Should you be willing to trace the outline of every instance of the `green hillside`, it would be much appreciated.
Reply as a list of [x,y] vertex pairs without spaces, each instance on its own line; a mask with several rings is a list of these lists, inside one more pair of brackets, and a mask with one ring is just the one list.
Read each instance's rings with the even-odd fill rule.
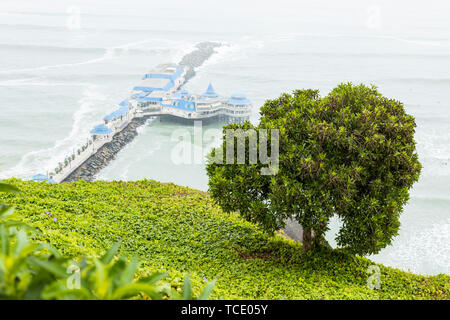
[[449,275],[426,277],[379,265],[381,272],[381,289],[372,291],[367,285],[367,268],[374,263],[367,259],[349,255],[337,250],[326,250],[302,254],[301,245],[278,235],[268,235],[259,230],[256,225],[246,222],[236,214],[225,214],[213,202],[207,193],[179,186],[148,180],[132,182],[83,182],[52,184],[23,181],[11,179],[5,181],[16,186],[22,191],[18,194],[0,194],[0,199],[16,208],[14,216],[41,230],[42,234],[35,240],[49,242],[67,256],[100,255],[118,240],[122,241],[120,253],[138,256],[143,265],[141,275],[151,271],[168,271],[171,284],[179,288],[185,276],[189,273],[197,290],[216,277],[217,283],[212,298],[219,299],[450,299]]

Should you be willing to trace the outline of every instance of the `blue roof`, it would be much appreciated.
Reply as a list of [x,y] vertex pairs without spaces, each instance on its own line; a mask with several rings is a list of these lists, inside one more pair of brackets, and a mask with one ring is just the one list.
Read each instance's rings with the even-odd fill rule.
[[123,107],[124,106],[129,106],[130,104],[131,103],[127,100],[123,100],[123,101],[118,105]]
[[108,115],[103,118],[104,120],[109,121],[113,120],[117,118],[116,115],[116,111]]
[[174,80],[175,80],[185,71],[181,68],[177,70],[172,74],[152,74],[154,73],[145,74],[143,78],[142,79],[144,80],[148,78],[166,79],[169,80],[165,86],[161,87],[157,87],[139,86],[134,87],[133,90],[138,91],[148,92],[157,91],[167,91],[173,87],[174,85]]
[[247,99],[245,95],[241,94],[233,94],[229,100],[228,99],[228,103],[236,105],[242,105],[249,104],[252,102],[248,99]]
[[130,109],[128,108],[130,107],[124,106],[122,107],[118,110],[117,109],[118,114],[122,115],[128,113]]
[[159,91],[167,91],[173,87],[174,85],[174,84],[173,80],[171,80],[163,87],[155,87],[139,86],[135,86],[133,89],[133,90],[138,91],[148,92]]
[[246,96],[244,94],[238,93],[234,93],[236,94],[232,94],[231,98],[236,99],[246,99]]
[[103,118],[104,120],[109,121],[114,120],[127,113],[128,111],[129,113],[129,108],[124,106],[108,115]]
[[103,134],[107,134],[112,133],[112,130],[103,124],[100,124],[94,127],[94,129],[89,133],[97,135]]
[[210,83],[206,91],[203,95],[205,97],[213,98],[218,97],[218,96],[213,87],[211,83]]
[[37,174],[31,178],[33,179],[31,180],[38,182],[44,181],[48,179],[48,176],[43,174]]
[[146,92],[150,92],[154,91],[154,88],[150,87],[140,86],[135,86],[133,89],[133,90]]
[[142,80],[144,80],[148,78],[153,78],[168,79],[172,81],[173,81],[179,77],[183,72],[184,70],[181,68],[177,70],[172,74],[159,74],[153,73],[145,74]]
[[149,94],[146,92],[142,92],[134,94],[131,96],[134,100],[135,99],[141,97],[147,96]]
[[56,183],[56,181],[48,177],[47,175],[43,174],[38,174],[32,177],[32,179],[33,181],[40,182],[46,181],[48,183]]

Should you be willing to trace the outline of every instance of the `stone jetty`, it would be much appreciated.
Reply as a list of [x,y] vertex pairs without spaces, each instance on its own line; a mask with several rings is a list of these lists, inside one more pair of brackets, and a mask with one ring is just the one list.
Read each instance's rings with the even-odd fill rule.
[[190,79],[195,76],[195,68],[199,67],[215,53],[214,49],[221,46],[221,44],[216,42],[203,42],[196,45],[196,49],[190,53],[184,56],[179,64],[180,66],[190,68],[186,76],[186,82]]
[[79,180],[93,181],[98,173],[109,164],[110,161],[114,159],[116,154],[126,145],[134,139],[138,135],[137,130],[138,127],[146,123],[149,117],[133,118],[128,125],[122,130],[114,135],[112,141],[105,144],[101,147],[91,156],[68,176],[64,180],[63,182],[71,182]]
[[[111,142],[107,142],[102,146],[76,169],[65,178],[62,182],[71,182],[79,180],[93,181],[98,173],[109,164],[110,161],[114,159],[118,152],[138,135],[137,130],[138,127],[144,125],[151,116],[133,118],[126,127],[114,135]],[[183,57],[179,64],[181,66],[189,70],[185,78],[185,82],[195,76],[195,68],[199,67],[215,53],[214,49],[221,46],[221,43],[211,42],[203,42],[196,45],[196,49]]]

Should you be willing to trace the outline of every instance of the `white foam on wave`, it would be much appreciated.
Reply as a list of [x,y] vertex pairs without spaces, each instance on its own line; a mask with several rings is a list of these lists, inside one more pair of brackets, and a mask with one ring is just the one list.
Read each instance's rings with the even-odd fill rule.
[[[86,86],[79,101],[79,107],[72,116],[73,120],[72,128],[67,137],[57,141],[52,147],[36,150],[26,153],[16,165],[0,173],[0,178],[16,177],[27,179],[37,173],[44,173],[47,171],[52,171],[54,167],[86,141],[89,135],[89,130],[100,119],[92,119],[92,113],[95,109],[94,106],[107,99],[106,95],[99,90],[99,86],[90,83],[58,82],[45,81],[42,77],[26,77],[28,78],[8,80],[0,82],[0,86],[73,86],[75,85]],[[128,49],[135,48],[144,47],[150,43],[153,45],[157,43],[162,46],[161,49],[173,51],[173,58],[181,57],[185,54],[195,49],[195,43],[191,43],[154,38],[124,44],[106,49],[105,54],[100,57],[81,62],[38,67],[34,68],[20,69],[5,71],[0,71],[0,73],[15,73],[41,71],[56,68],[71,67],[100,62],[118,57],[122,54],[126,53]],[[144,128],[140,128],[137,130],[144,130]]]
[[417,230],[406,233],[401,233],[401,236],[395,239],[393,245],[386,248],[380,254],[370,257],[374,261],[415,273],[432,275],[442,273],[450,274],[450,265],[448,255],[450,251],[450,217],[446,221],[442,221],[438,224],[434,224],[430,227],[424,230]]
[[439,47],[446,48],[450,48],[450,43],[446,43],[443,41],[428,41],[409,39],[391,36],[377,36],[377,38],[381,38],[390,39],[398,41],[412,44],[422,46]]
[[3,81],[0,82],[0,86],[11,87],[16,86],[20,86],[29,85],[35,83],[35,81],[40,79],[40,77],[32,77],[34,78],[29,78],[15,79]]
[[[410,222],[403,220],[399,235],[393,238],[393,243],[385,248],[378,254],[367,257],[376,262],[384,264],[388,266],[415,273],[433,275],[441,273],[450,273],[450,265],[448,257],[450,250],[450,218],[432,224],[428,224],[420,228],[412,226]],[[330,229],[326,234],[326,239],[333,248],[337,247],[335,238],[339,230],[342,226],[342,221],[339,217],[333,216],[330,222]]]
[[103,62],[109,60],[120,57],[122,54],[126,53],[128,49],[141,46],[150,43],[154,41],[162,40],[160,39],[148,39],[107,48],[104,49],[104,54],[99,57],[83,61],[71,63],[66,63],[54,65],[48,65],[36,67],[19,69],[9,70],[0,70],[0,74],[10,74],[28,72],[44,71],[46,70],[64,68],[74,67]]
[[171,50],[173,52],[172,53],[169,58],[168,61],[176,63],[180,62],[184,56],[196,50],[196,43],[191,42],[187,42],[181,41],[183,42],[179,42],[175,43]]
[[450,42],[448,39],[440,40],[421,40],[409,38],[387,35],[361,34],[325,33],[282,33],[280,34],[274,34],[268,35],[267,40],[271,42],[285,42],[292,41],[300,37],[323,38],[350,38],[373,39],[381,39],[392,40],[396,41],[415,45],[420,46],[435,47],[446,48],[450,48]]
[[53,168],[67,156],[87,141],[89,130],[97,119],[92,119],[91,115],[97,105],[102,101],[106,100],[107,96],[100,91],[98,86],[92,84],[83,91],[83,95],[78,102],[79,106],[72,117],[73,121],[71,130],[68,135],[64,138],[56,141],[52,147],[32,151],[25,154],[21,159],[18,164],[2,172],[0,178],[16,177],[20,178],[27,179],[38,173],[45,173],[53,170]]
[[110,59],[114,58],[114,48],[108,48],[110,49],[106,49],[104,54],[100,57],[84,61],[72,63],[68,63],[55,65],[49,65],[30,68],[18,69],[12,70],[8,70],[0,71],[0,74],[7,74],[18,73],[29,72],[42,71],[61,68],[72,67],[80,66],[90,64],[97,63]]
[[63,86],[87,86],[90,84],[86,82],[57,82],[39,81],[43,79],[40,77],[36,77],[34,78],[26,78],[10,80],[2,81],[0,82],[0,86],[5,87],[10,87],[33,86],[42,86],[46,87],[46,86],[50,87]]
[[200,72],[204,69],[208,68],[213,65],[224,63],[227,63],[247,58],[250,50],[260,50],[265,46],[264,41],[250,37],[246,36],[238,43],[231,43],[223,41],[213,41],[221,43],[221,46],[214,49],[215,53],[199,67],[195,70]]
[[438,159],[450,159],[450,133],[446,132],[442,132],[442,130],[434,129],[430,129],[425,132],[420,130],[416,137],[418,145],[419,152],[423,154],[427,157],[432,157]]
[[439,129],[437,128],[419,128],[416,135],[417,147],[417,151],[419,155],[419,158],[422,164],[422,176],[428,177],[429,176],[445,178],[443,177],[450,177],[450,135],[447,130],[447,125]]

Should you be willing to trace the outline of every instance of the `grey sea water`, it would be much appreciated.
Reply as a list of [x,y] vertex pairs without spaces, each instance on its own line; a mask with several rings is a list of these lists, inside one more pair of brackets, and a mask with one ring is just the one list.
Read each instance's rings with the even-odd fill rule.
[[[142,75],[158,63],[179,61],[199,41],[219,41],[224,44],[188,84],[186,89],[201,94],[211,81],[219,94],[245,93],[253,102],[255,108],[251,121],[258,121],[258,110],[265,100],[299,88],[315,88],[325,95],[340,82],[375,84],[383,94],[404,102],[406,110],[416,117],[418,150],[423,169],[420,181],[413,187],[411,199],[401,218],[401,230],[391,246],[371,258],[387,265],[424,274],[450,273],[450,24],[447,14],[450,8],[446,1],[338,1],[231,1],[86,1],[19,1],[1,0],[0,12],[0,178],[15,176],[26,179],[36,173],[51,170],[69,153],[87,140],[89,130],[126,97]],[[117,155],[117,159],[99,174],[98,179],[113,180],[131,180],[148,178],[207,190],[207,178],[203,164],[179,165],[173,163],[171,153],[177,142],[172,139],[172,133],[182,125],[154,122],[140,128],[140,135]],[[340,222],[335,219],[328,236],[331,242]],[[206,150],[215,142],[203,141]],[[216,123],[205,128],[220,128]]]

